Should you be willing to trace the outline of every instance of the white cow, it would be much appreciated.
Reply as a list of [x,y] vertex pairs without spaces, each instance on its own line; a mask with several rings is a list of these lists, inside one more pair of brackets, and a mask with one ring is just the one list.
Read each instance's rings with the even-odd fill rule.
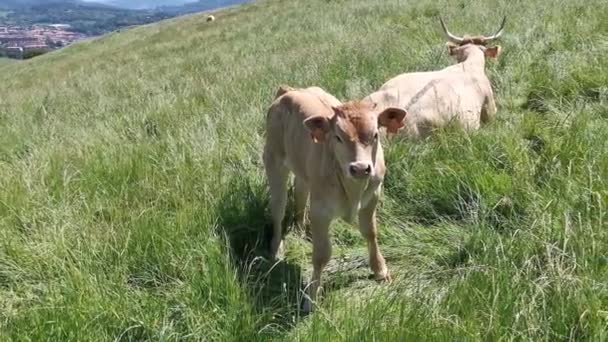
[[370,95],[365,99],[378,105],[382,108],[393,107],[402,108],[408,112],[403,132],[409,137],[415,139],[427,136],[435,129],[446,126],[450,121],[456,121],[467,129],[478,129],[482,123],[487,123],[495,117],[496,107],[491,84],[485,72],[485,58],[498,58],[501,51],[500,46],[488,47],[487,44],[496,39],[503,33],[506,21],[506,16],[502,22],[500,29],[493,36],[458,37],[449,32],[442,19],[440,19],[443,30],[449,40],[447,52],[457,60],[457,64],[448,67],[438,71],[434,71],[407,73],[400,75],[388,81],[376,92]]

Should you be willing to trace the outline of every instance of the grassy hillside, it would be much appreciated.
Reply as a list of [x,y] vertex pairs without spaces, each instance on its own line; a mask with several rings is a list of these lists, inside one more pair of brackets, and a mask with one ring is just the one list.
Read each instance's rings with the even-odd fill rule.
[[[428,340],[604,340],[608,338],[608,58],[608,4],[604,1],[415,1],[386,0],[296,1],[267,0],[223,12],[213,24],[198,15],[114,34],[21,63],[0,65],[0,340],[223,340],[381,341]],[[454,32],[482,33],[494,30],[504,12],[510,16],[500,61],[488,65],[499,105],[498,121],[470,136],[451,128],[422,143],[386,140],[389,174],[379,216],[382,248],[396,281],[381,286],[367,279],[366,248],[356,229],[338,221],[332,227],[335,254],[326,274],[329,289],[318,313],[301,318],[296,308],[302,281],[310,275],[310,245],[298,230],[288,233],[286,261],[273,266],[264,258],[270,221],[267,212],[268,198],[261,160],[264,114],[279,84],[297,86],[320,85],[343,100],[363,97],[400,72],[440,68],[453,62],[447,57],[436,15],[443,14]]]

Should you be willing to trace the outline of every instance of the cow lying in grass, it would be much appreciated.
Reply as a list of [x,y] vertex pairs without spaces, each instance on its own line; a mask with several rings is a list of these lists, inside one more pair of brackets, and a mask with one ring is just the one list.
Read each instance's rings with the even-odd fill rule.
[[390,276],[377,242],[376,209],[384,176],[386,172],[382,147],[378,138],[378,127],[386,127],[388,132],[395,133],[402,128],[406,113],[403,109],[388,107],[379,112],[370,102],[351,102],[343,104],[320,88],[295,89],[283,87],[279,91],[267,114],[267,134],[264,152],[264,162],[270,190],[270,203],[274,229],[271,245],[271,254],[276,259],[283,246],[282,227],[287,199],[287,183],[290,172],[295,175],[297,211],[302,214],[310,193],[310,216],[313,250],[313,276],[304,305],[304,311],[311,311],[321,284],[321,273],[331,257],[331,244],[329,230],[332,221],[339,216],[352,223],[358,215],[359,228],[368,243],[370,265],[376,280],[390,280]]
[[458,37],[450,33],[441,19],[441,24],[444,31],[449,40],[448,47],[448,53],[456,59],[458,63],[438,71],[416,72],[402,74],[388,81],[376,92],[368,96],[366,100],[374,103],[382,108],[393,107],[404,108],[408,113],[405,132],[407,136],[414,139],[426,137],[435,129],[446,126],[449,122],[455,121],[466,129],[478,129],[482,123],[487,123],[495,117],[496,107],[493,92],[490,81],[485,72],[485,58],[498,58],[501,51],[500,46],[488,47],[489,43],[500,37],[504,29],[506,19],[505,17],[498,32],[490,36]]

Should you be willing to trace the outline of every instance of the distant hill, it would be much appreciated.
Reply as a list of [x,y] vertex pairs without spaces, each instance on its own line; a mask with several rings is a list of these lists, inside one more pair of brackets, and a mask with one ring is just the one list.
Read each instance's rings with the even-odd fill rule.
[[30,0],[29,4],[22,3],[16,7],[8,7],[9,3],[4,0],[0,0],[11,11],[0,19],[0,25],[14,25],[25,26],[35,24],[63,23],[71,25],[73,30],[89,35],[98,35],[115,30],[122,27],[150,23],[169,18],[170,14],[157,11],[138,11],[114,7],[102,4],[65,0]]
[[167,11],[182,13],[187,13],[210,10],[247,2],[249,0],[168,0],[84,0],[87,1],[93,1],[122,8],[133,9],[157,9]]
[[198,1],[189,3],[179,6],[167,6],[159,8],[160,10],[174,14],[180,14],[193,13],[205,11],[241,4],[253,1],[251,0],[200,0]]
[[[192,2],[194,2],[197,0],[101,0],[100,2],[114,6],[123,8],[134,9],[152,9],[164,6],[178,6]],[[215,1],[206,1],[211,3]]]
[[[0,9],[9,10],[0,19],[0,25],[18,25],[22,26],[36,24],[62,23],[72,25],[72,30],[89,35],[100,35],[127,26],[147,24],[180,15],[210,10],[248,2],[252,0],[203,0],[189,3],[185,0],[170,1],[166,0],[101,0],[101,2],[94,2],[74,0],[0,0]],[[163,6],[153,9],[135,9],[118,7],[123,6],[134,7],[159,5],[164,3],[185,3],[179,6]]]
[[62,3],[77,3],[81,1],[75,0],[0,0],[0,8],[7,9],[15,9],[32,6],[39,5],[44,5]]

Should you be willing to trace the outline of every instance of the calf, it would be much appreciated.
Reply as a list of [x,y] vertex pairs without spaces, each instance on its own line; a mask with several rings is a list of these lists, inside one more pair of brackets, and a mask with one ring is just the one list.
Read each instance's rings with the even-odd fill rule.
[[386,172],[382,147],[378,139],[378,130],[380,126],[386,127],[388,132],[395,133],[403,126],[406,112],[398,108],[389,108],[379,111],[370,102],[351,102],[343,104],[320,88],[295,89],[283,87],[279,91],[267,114],[267,134],[264,152],[264,163],[270,189],[270,205],[274,228],[271,244],[271,254],[275,259],[283,248],[282,226],[287,199],[287,183],[290,172],[295,175],[297,211],[303,212],[307,197],[310,193],[310,216],[313,250],[313,276],[303,310],[311,311],[321,284],[321,273],[331,257],[331,247],[329,228],[333,219],[340,217],[352,223],[358,215],[360,233],[367,239],[370,265],[376,280],[391,280],[377,241],[376,208],[384,176]]

